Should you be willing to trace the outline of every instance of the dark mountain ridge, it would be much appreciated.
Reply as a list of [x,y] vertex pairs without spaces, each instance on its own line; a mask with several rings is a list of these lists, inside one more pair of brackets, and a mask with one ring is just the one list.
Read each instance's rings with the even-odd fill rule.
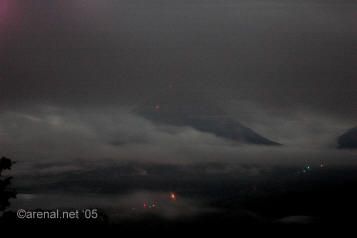
[[339,136],[337,141],[338,143],[338,148],[343,149],[357,149],[357,127],[356,127],[349,129],[349,130],[340,136]]
[[159,96],[148,100],[138,107],[135,112],[144,117],[154,122],[171,125],[180,126],[189,126],[199,131],[210,133],[220,137],[242,143],[261,145],[281,145],[260,135],[253,130],[243,125],[228,115],[230,114],[221,109],[221,107],[217,106],[217,102],[213,102],[200,95],[176,94],[178,93],[169,95]]

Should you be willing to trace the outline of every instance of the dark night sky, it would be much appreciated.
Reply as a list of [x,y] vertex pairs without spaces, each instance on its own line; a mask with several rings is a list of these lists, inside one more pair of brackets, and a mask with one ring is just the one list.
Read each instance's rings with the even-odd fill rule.
[[176,90],[184,91],[185,97],[202,94],[226,106],[232,100],[244,100],[268,108],[291,110],[307,110],[345,118],[354,119],[356,115],[357,89],[356,76],[356,40],[357,34],[355,24],[356,4],[346,1],[310,1],[169,1],[80,1],[64,2],[60,1],[41,2],[37,1],[2,1],[3,8],[8,5],[7,10],[2,10],[0,85],[1,105],[9,105],[13,103],[44,103],[64,105],[115,105],[137,102],[166,91],[171,84]]

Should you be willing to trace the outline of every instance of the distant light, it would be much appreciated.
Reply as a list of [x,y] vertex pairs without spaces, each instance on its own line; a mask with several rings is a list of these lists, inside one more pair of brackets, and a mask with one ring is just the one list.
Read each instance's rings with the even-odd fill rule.
[[176,200],[176,196],[175,193],[171,193],[170,196],[171,200]]
[[326,167],[325,166],[322,162],[320,165],[320,168]]

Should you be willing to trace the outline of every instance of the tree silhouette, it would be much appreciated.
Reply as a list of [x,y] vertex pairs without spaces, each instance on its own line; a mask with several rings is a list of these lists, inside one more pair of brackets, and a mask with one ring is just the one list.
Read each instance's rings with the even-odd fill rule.
[[3,156],[0,160],[0,218],[4,215],[6,210],[10,205],[10,204],[9,200],[12,198],[16,198],[16,192],[15,190],[11,188],[11,183],[12,177],[10,176],[4,176],[3,173],[6,170],[11,170],[11,168],[14,163],[11,159],[4,157]]

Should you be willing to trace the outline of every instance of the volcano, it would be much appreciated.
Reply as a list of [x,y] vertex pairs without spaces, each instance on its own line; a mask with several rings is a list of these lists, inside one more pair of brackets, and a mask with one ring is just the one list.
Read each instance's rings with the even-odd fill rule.
[[230,117],[228,113],[221,109],[218,103],[210,101],[201,95],[197,96],[194,96],[186,94],[169,94],[171,95],[159,96],[150,99],[146,101],[135,110],[136,113],[153,122],[158,123],[177,126],[188,126],[202,132],[211,133],[219,137],[241,143],[261,145],[280,145],[280,144],[260,135],[253,130],[247,127]]

